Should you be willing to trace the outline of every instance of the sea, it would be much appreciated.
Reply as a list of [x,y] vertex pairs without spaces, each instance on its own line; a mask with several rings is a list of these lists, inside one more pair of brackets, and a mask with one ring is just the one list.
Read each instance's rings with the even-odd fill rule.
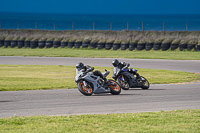
[[143,30],[150,31],[187,31],[185,30],[192,31],[200,31],[200,14],[196,14],[174,15],[170,14],[164,15],[119,15],[87,14],[49,14],[27,13],[5,13],[0,12],[0,29],[31,29],[54,30],[113,30],[118,31],[131,30],[135,30],[139,31]]

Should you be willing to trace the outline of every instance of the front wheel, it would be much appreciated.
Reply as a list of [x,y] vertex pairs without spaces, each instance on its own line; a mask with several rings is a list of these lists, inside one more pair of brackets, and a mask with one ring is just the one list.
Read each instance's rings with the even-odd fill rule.
[[110,93],[114,95],[119,95],[121,93],[121,89],[118,83],[113,80],[110,80],[107,82],[113,85],[110,85]]
[[85,81],[86,83],[88,85],[85,86],[83,82],[85,82],[82,80],[77,83],[78,89],[82,94],[87,96],[91,96],[93,92],[93,89],[91,85]]
[[141,76],[141,81],[140,79],[141,84],[141,88],[144,89],[149,89],[150,84],[149,84],[148,80],[144,77]]
[[121,75],[117,77],[117,82],[123,90],[129,90],[129,88],[130,86],[128,82],[128,78],[126,76],[122,75]]

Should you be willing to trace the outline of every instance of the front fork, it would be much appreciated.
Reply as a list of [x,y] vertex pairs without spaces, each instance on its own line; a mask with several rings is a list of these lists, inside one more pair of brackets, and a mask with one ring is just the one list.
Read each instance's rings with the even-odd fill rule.
[[90,88],[90,86],[88,85],[86,81],[83,81],[84,86],[88,88]]
[[87,83],[84,81],[83,80],[84,86],[87,86]]
[[123,75],[120,77],[123,82],[124,80],[124,76]]

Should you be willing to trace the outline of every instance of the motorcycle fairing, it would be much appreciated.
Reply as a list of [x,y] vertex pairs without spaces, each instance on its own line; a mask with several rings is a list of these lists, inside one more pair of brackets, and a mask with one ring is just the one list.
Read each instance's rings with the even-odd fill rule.
[[94,78],[92,78],[86,74],[87,75],[82,76],[77,82],[83,79],[88,82],[92,83],[93,85],[93,91],[95,94],[102,93],[109,93],[110,91],[109,87],[108,89],[106,89],[103,87],[97,82],[100,78],[99,76],[94,75],[90,72],[87,74],[89,74]]
[[128,80],[130,87],[135,87],[136,81],[136,77],[133,77],[135,76],[127,71],[122,71],[120,74],[120,75],[124,75],[128,77],[130,80]]

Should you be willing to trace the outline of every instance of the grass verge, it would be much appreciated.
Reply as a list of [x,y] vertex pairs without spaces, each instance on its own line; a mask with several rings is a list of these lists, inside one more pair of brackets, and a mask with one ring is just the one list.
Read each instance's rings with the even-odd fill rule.
[[81,57],[100,58],[121,58],[140,59],[161,59],[180,60],[200,60],[200,52],[179,51],[153,51],[154,50],[148,51],[139,51],[119,50],[115,51],[111,50],[106,50],[88,49],[90,48],[84,49],[77,49],[71,48],[73,49],[67,48],[55,48],[45,49],[47,48],[41,49],[37,48],[35,49],[28,49],[24,48],[20,49],[16,48],[0,48],[0,56],[31,56],[50,57]]
[[0,132],[13,132],[17,133],[38,132],[48,133],[53,132],[96,132],[94,133],[103,132],[150,132],[154,133],[169,132],[180,132],[187,133],[191,132],[200,133],[200,109],[194,109],[192,110],[181,110],[167,111],[155,112],[135,113],[115,114],[93,115],[81,115],[59,116],[45,116],[23,117],[16,117],[0,119]]
[[[77,88],[77,86],[74,80],[75,76],[75,66],[65,66],[43,65],[0,65],[0,91],[29,90],[53,89],[62,89]],[[142,75],[148,79],[151,84],[158,84],[187,82],[194,81],[200,79],[200,75],[192,73],[187,72],[175,71],[166,70],[144,69],[138,68],[138,72]],[[108,78],[111,79],[113,73],[112,72],[113,67],[95,67],[96,70],[100,70],[102,73],[106,69],[110,71],[111,72]]]

